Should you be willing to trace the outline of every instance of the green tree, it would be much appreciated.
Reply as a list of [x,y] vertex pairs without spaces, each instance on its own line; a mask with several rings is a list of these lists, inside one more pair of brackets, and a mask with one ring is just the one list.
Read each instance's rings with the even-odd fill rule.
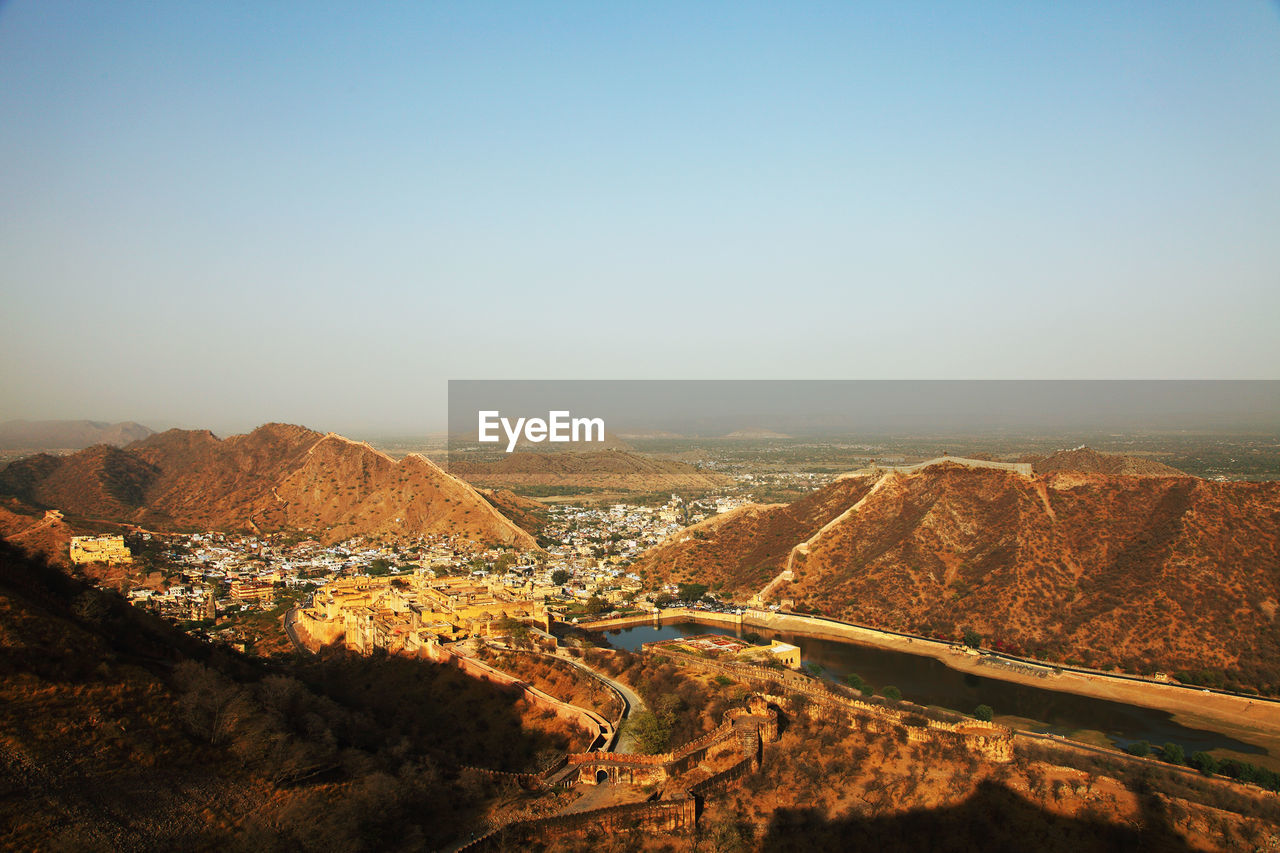
[[972,648],[976,649],[980,647],[982,642],[982,636],[971,628],[965,628],[963,634],[963,638],[964,644]]
[[1151,750],[1150,744],[1144,740],[1139,740],[1125,746],[1124,751],[1129,754],[1139,757],[1144,757],[1149,755]]
[[1185,752],[1181,746],[1172,742],[1168,742],[1161,748],[1162,758],[1167,762],[1180,765],[1185,763]]
[[865,684],[864,680],[858,673],[850,673],[843,677],[845,684],[854,689],[861,689]]
[[884,697],[893,701],[898,701],[902,699],[902,692],[895,686],[890,685],[883,688],[881,692]]
[[392,565],[390,561],[384,558],[379,557],[374,559],[369,566],[366,572],[371,576],[384,576],[388,574]]
[[1189,761],[1190,765],[1206,776],[1214,774],[1218,768],[1218,763],[1216,759],[1208,753],[1203,751],[1196,751],[1191,757]]
[[709,588],[707,584],[691,583],[682,583],[678,585],[679,593],[679,598],[687,602],[695,602],[701,600]]
[[985,704],[980,704],[974,710],[973,715],[976,719],[988,722],[992,721],[994,714],[993,708],[989,705]]
[[570,574],[566,569],[556,569],[551,574],[551,582],[558,586],[562,586],[569,580]]
[[657,714],[651,711],[644,711],[635,715],[628,721],[627,726],[634,738],[639,751],[645,754],[658,754],[666,751],[669,745],[671,733],[671,725]]

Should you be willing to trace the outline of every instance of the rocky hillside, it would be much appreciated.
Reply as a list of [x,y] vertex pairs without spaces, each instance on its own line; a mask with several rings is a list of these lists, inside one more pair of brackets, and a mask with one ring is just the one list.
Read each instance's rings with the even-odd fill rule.
[[[913,473],[884,473],[868,490],[865,477],[839,481],[805,500],[829,507],[798,522],[793,507],[763,507],[720,522],[715,528],[690,531],[646,554],[640,565],[654,577],[679,579],[690,574],[744,594],[758,592],[762,579],[790,564],[796,579],[780,586],[775,595],[794,599],[798,608],[882,627],[956,638],[967,627],[1010,649],[1137,671],[1215,670],[1245,684],[1280,690],[1280,483],[1217,483],[1189,477],[1143,477],[1057,472],[1035,477],[944,463]],[[790,550],[775,544],[760,550],[756,542],[794,530]]]
[[783,569],[792,549],[842,513],[867,493],[876,479],[872,476],[846,478],[790,504],[748,505],[711,518],[685,529],[643,555],[637,564],[637,568],[668,580],[721,584],[727,589],[745,592],[756,592]]
[[534,548],[532,537],[501,514],[471,487],[446,473],[422,456],[411,455],[398,462],[366,445],[333,434],[323,435],[294,425],[268,424],[250,433],[221,440],[207,431],[170,430],[119,449],[100,445],[62,458],[43,454],[16,461],[0,472],[0,492],[36,509],[58,508],[72,519],[128,523],[159,530],[209,529],[307,532],[327,541],[338,541],[360,533],[455,534],[478,541]]
[[452,459],[449,466],[450,473],[481,486],[497,489],[517,489],[534,486],[566,487],[642,493],[667,491],[712,489],[731,484],[731,478],[676,461],[657,459],[622,451],[607,450],[582,453],[570,452],[515,452],[495,460]]
[[1024,459],[1033,463],[1033,469],[1038,474],[1058,472],[1095,473],[1122,476],[1164,476],[1185,477],[1186,473],[1163,463],[1143,457],[1099,452],[1084,446],[1070,450],[1058,451],[1047,457]]

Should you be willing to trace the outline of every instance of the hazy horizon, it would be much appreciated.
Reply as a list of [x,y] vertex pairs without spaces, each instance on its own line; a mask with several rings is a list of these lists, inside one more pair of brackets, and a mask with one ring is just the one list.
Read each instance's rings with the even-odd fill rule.
[[0,284],[9,324],[0,342],[0,420],[89,419],[238,432],[278,420],[357,435],[442,431],[448,379],[560,379],[1274,379],[1280,360],[1280,87],[1280,14],[1268,2],[938,6],[919,4],[569,4],[370,6],[349,4],[86,4],[13,0],[0,6]]

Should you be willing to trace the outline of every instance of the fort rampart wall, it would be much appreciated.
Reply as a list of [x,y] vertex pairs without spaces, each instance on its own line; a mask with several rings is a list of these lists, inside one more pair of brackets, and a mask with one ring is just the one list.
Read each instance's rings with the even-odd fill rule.
[[578,767],[578,781],[587,784],[599,784],[598,775],[604,775],[610,783],[650,784],[664,781],[689,771],[703,761],[711,750],[721,744],[736,738],[743,744],[743,750],[758,753],[761,741],[773,742],[778,736],[778,714],[763,698],[757,696],[750,699],[747,706],[728,709],[721,725],[714,730],[686,744],[674,752],[651,755],[609,753],[590,753],[570,755],[568,762],[571,767]]
[[687,608],[671,608],[659,610],[647,615],[630,616],[579,623],[576,627],[588,631],[604,631],[676,621],[695,621],[700,623],[721,624],[737,627],[743,626],[743,614],[725,613]]
[[1005,726],[961,717],[953,720],[944,720],[928,715],[928,710],[910,705],[901,709],[863,701],[837,693],[822,683],[794,672],[766,667],[717,661],[646,643],[645,651],[664,654],[680,665],[708,672],[744,678],[758,685],[777,685],[783,692],[783,698],[793,705],[797,696],[815,704],[820,713],[848,717],[854,726],[873,731],[897,727],[905,728],[909,740],[920,742],[942,739],[955,739],[992,761],[1007,762],[1013,759],[1013,731]]
[[421,651],[421,656],[439,663],[455,666],[470,676],[519,692],[536,704],[550,710],[560,718],[580,727],[593,736],[592,749],[599,748],[611,743],[615,735],[615,727],[612,723],[597,713],[562,701],[523,681],[474,659],[457,653],[446,646],[429,642]]

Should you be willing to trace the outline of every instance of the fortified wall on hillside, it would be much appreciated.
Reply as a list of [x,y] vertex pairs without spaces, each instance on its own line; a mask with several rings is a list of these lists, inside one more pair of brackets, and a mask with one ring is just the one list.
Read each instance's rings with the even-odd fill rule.
[[590,749],[610,749],[617,737],[617,724],[595,712],[563,701],[513,676],[474,659],[455,652],[447,646],[432,641],[425,644],[420,653],[421,657],[439,663],[455,666],[471,676],[511,690],[518,691],[535,704],[550,711],[560,718],[584,730],[592,738]]
[[716,748],[735,741],[745,757],[754,756],[757,762],[763,744],[776,741],[778,737],[778,715],[765,698],[757,695],[750,698],[746,707],[731,708],[725,714],[723,722],[717,729],[687,744],[675,752],[653,755],[610,753],[590,753],[569,755],[569,765],[578,768],[578,781],[585,784],[620,783],[642,785],[662,783],[679,776],[694,768]]
[[961,457],[942,456],[911,465],[899,466],[889,466],[873,464],[871,467],[878,470],[906,473],[913,473],[933,465],[945,463],[950,463],[972,468],[986,468],[1011,471],[1021,475],[1029,477],[1033,476],[1033,463],[1010,463]]
[[[853,728],[871,732],[904,729],[908,740],[914,742],[952,741],[994,762],[1005,763],[1013,760],[1013,730],[999,724],[958,717],[954,720],[937,719],[909,709],[901,710],[863,701],[834,692],[820,683],[798,673],[766,667],[716,661],[662,648],[661,652],[678,665],[711,673],[746,679],[761,689],[776,684],[782,695],[765,695],[766,699],[785,708],[793,707],[795,697],[802,696],[808,701],[810,711],[830,719],[847,718]],[[645,651],[650,652],[650,644],[646,644]]]
[[[720,727],[672,753],[651,756],[597,752],[569,756],[569,765],[577,769],[577,781],[589,784],[622,783],[644,785],[678,780],[675,788],[665,791],[661,800],[608,807],[581,812],[515,821],[498,826],[456,852],[507,849],[529,833],[547,833],[553,836],[583,829],[608,832],[629,829],[645,829],[671,833],[696,825],[701,799],[758,770],[764,744],[778,739],[778,713],[763,696],[751,696],[745,706],[728,710]],[[732,758],[728,765],[709,775],[697,766],[713,751]]]

